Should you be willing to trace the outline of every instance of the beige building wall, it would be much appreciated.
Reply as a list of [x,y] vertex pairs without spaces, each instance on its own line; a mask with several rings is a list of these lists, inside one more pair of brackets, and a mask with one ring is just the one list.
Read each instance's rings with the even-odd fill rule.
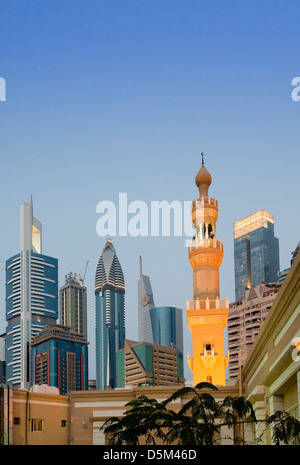
[[[300,354],[298,347],[300,350],[300,254],[298,254],[272,306],[272,310],[268,314],[259,332],[242,370],[242,382],[245,395],[251,401],[258,417],[262,419],[278,410],[283,410],[292,414],[296,419],[300,420]],[[262,425],[258,425],[256,429],[251,432],[247,431],[247,438],[257,439],[262,431]],[[269,430],[263,433],[262,439],[267,444],[271,444],[271,431]]]
[[69,442],[69,398],[65,396],[24,391],[13,391],[13,445],[67,445]]
[[[85,391],[81,391],[73,392],[71,398],[71,445],[105,445],[105,436],[101,428],[105,421],[113,416],[122,417],[126,409],[125,404],[130,401],[134,400],[143,395],[162,401],[170,397],[178,388],[178,386],[156,386],[152,387],[141,387],[137,388],[133,387],[126,389],[120,389],[112,391],[95,391],[91,392]],[[208,390],[216,399],[221,401],[227,396],[238,396],[238,387],[222,387],[217,391]],[[233,433],[231,429],[223,426],[221,434],[223,444],[233,444]],[[191,395],[187,395],[172,403],[172,407],[175,411],[179,411],[187,400],[191,398]]]

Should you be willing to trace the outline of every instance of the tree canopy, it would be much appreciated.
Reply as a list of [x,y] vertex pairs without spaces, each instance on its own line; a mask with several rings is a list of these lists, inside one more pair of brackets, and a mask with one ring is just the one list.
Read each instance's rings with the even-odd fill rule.
[[[212,445],[218,443],[222,425],[232,428],[250,416],[252,421],[256,421],[254,412],[251,403],[242,397],[227,397],[221,401],[217,401],[213,395],[206,391],[210,390],[217,391],[217,387],[207,382],[198,383],[195,387],[184,387],[176,391],[167,400],[160,402],[144,395],[126,404],[130,409],[125,411],[122,418],[113,417],[106,421],[102,428],[109,438],[110,444],[120,445],[125,444],[137,445],[142,441],[147,445],[154,445],[158,442],[166,444],[193,445]],[[167,406],[183,396],[187,396],[187,400],[178,412],[177,412]]]

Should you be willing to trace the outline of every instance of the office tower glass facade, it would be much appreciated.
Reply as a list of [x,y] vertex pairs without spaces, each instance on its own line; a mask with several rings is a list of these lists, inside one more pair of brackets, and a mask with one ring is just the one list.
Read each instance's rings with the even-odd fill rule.
[[182,353],[183,351],[183,331],[182,314],[182,310],[178,308],[165,306],[163,307],[155,307],[150,310],[150,316],[153,336],[153,340],[154,344],[170,347],[177,349]]
[[183,333],[182,310],[178,308],[166,306],[162,307],[155,307],[153,293],[149,277],[142,273],[142,260],[140,256],[140,277],[138,283],[138,311],[139,333],[139,341],[176,348],[182,352],[183,350]]
[[65,285],[60,288],[59,293],[59,316],[60,324],[66,326],[71,327],[74,331],[87,337],[87,289],[79,279],[77,279],[77,276],[70,273],[65,276]]
[[123,272],[111,239],[108,239],[106,243],[97,265],[95,281],[95,310],[96,350],[96,371],[97,389],[113,389],[116,385],[116,352],[124,347],[125,335],[125,284]]
[[243,298],[244,292],[244,287],[248,288],[259,285],[262,282],[276,282],[278,278],[279,266],[279,241],[274,235],[274,220],[272,215],[261,209],[260,211],[234,224],[234,252],[235,274],[235,296],[236,300]]
[[7,322],[6,335],[6,368],[7,383],[17,388],[29,389],[31,385],[31,352],[30,345],[34,337],[42,330],[48,326],[55,324],[58,317],[58,263],[57,259],[42,254],[42,230],[41,225],[33,216],[32,201],[30,204],[24,203],[20,206],[20,253],[12,257],[6,261],[6,318]]
[[59,325],[54,325],[41,331],[37,337],[32,341],[32,376],[33,384],[54,386],[59,389],[60,394],[66,395],[73,391],[84,390],[88,390],[88,343],[83,335],[79,334],[67,327]]

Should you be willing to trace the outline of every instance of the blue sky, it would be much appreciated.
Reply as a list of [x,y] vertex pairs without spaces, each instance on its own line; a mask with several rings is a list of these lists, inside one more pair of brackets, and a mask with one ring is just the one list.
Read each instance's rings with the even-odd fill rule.
[[[97,262],[106,240],[96,235],[96,205],[102,200],[118,201],[119,192],[127,192],[128,201],[142,200],[148,204],[153,200],[193,200],[197,195],[194,178],[201,165],[201,150],[206,153],[206,166],[213,178],[209,194],[219,200],[219,219],[217,225],[217,237],[223,241],[225,253],[220,272],[221,297],[234,300],[233,223],[262,208],[273,214],[275,219],[275,234],[280,240],[280,269],[288,268],[291,254],[299,241],[299,139],[300,103],[292,100],[292,79],[299,75],[299,21],[300,6],[297,1],[145,0],[54,0],[50,2],[11,0],[1,4],[0,33],[0,76],[6,80],[6,102],[0,102],[0,196],[2,245],[0,249],[0,332],[5,332],[5,260],[19,251],[19,204],[33,196],[34,214],[43,224],[43,253],[58,257],[60,284],[64,284],[64,275],[70,271],[83,273],[86,261],[90,261],[86,277],[89,299],[90,378],[95,377],[94,356],[94,279]],[[142,255],[144,272],[151,277],[156,305],[173,305],[185,309],[186,298],[192,299],[192,271],[188,261],[184,237],[115,237],[113,241],[125,275],[127,338],[137,339],[137,283],[139,272],[138,256]],[[184,315],[185,352],[191,352],[191,340]],[[187,367],[185,374],[187,379],[192,379]]]

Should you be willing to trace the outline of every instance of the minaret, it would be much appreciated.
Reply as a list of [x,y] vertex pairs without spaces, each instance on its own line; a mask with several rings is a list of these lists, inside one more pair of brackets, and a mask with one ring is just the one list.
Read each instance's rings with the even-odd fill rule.
[[204,165],[204,156],[202,152],[202,166],[194,180],[199,190],[199,198],[192,202],[192,219],[195,231],[195,235],[192,240],[188,249],[190,263],[193,269],[193,301],[187,301],[187,323],[192,334],[193,348],[193,359],[188,358],[189,367],[193,373],[193,381],[194,385],[200,382],[208,381],[215,385],[225,385],[225,372],[228,360],[224,352],[224,331],[227,321],[229,309],[229,299],[219,300],[219,270],[223,257],[223,245],[221,241],[216,239],[216,224],[218,216],[218,201],[208,195],[208,190],[212,180],[211,176]]

